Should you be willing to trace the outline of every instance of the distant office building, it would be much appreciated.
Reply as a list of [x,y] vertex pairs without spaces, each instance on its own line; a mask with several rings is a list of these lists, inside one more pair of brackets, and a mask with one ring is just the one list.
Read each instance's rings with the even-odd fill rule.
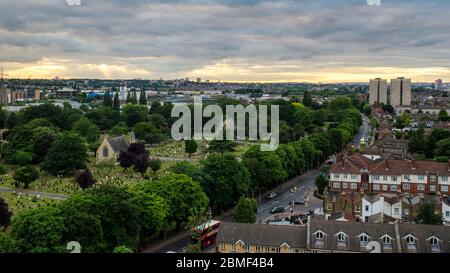
[[201,83],[201,78],[197,78],[196,82],[197,80],[197,83]]
[[14,103],[17,101],[21,101],[25,100],[25,92],[22,90],[18,90],[4,89],[2,94],[0,95],[0,99],[1,103],[7,104],[10,103]]
[[372,105],[377,103],[380,104],[388,104],[388,103],[387,80],[379,78],[374,79],[370,80],[370,104]]
[[438,79],[437,81],[436,79],[435,86],[435,90],[437,91],[441,91],[445,90],[443,88],[443,83],[442,79]]
[[394,108],[400,106],[410,106],[411,104],[412,99],[411,92],[411,79],[406,79],[402,77],[399,77],[399,78],[391,80],[391,104]]

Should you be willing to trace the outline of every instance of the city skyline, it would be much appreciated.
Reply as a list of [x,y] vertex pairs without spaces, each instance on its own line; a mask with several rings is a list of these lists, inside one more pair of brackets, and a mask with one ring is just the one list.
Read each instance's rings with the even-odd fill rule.
[[64,0],[53,0],[10,2],[0,0],[2,7],[0,14],[0,62],[9,78],[31,78],[50,79],[55,77],[66,78],[131,79],[160,79],[201,78],[213,81],[240,82],[309,82],[314,83],[365,82],[369,79],[378,77],[390,79],[401,76],[414,79],[414,82],[433,82],[438,78],[446,79],[450,78],[448,45],[450,38],[447,31],[450,26],[445,12],[450,6],[449,1],[383,1],[383,6],[369,6],[364,0],[330,1],[303,1],[299,0],[267,1],[250,0],[244,1],[223,0],[209,1],[197,0],[185,1],[82,1],[82,6],[68,6]]

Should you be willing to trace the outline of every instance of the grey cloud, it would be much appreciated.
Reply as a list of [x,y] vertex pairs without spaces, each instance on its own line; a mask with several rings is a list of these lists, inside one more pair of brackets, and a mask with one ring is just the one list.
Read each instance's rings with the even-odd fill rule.
[[[159,76],[178,75],[226,60],[237,60],[252,64],[275,64],[287,62],[294,64],[310,64],[314,66],[348,67],[362,65],[422,67],[440,65],[446,67],[450,53],[446,52],[450,39],[449,2],[437,0],[426,1],[384,0],[383,7],[368,7],[363,0],[290,0],[266,1],[248,0],[244,1],[232,0],[145,1],[141,0],[83,0],[82,7],[68,7],[63,0],[18,1],[0,0],[0,62],[26,62],[45,58],[72,59],[76,62],[87,63],[128,64],[150,71]],[[30,56],[17,54],[21,50]]]

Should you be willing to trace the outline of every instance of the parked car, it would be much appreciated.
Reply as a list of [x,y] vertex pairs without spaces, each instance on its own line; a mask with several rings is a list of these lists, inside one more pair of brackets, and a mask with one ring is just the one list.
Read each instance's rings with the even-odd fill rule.
[[289,205],[294,206],[304,206],[305,204],[305,202],[300,200],[291,200],[289,203]]
[[281,213],[285,212],[285,208],[283,207],[278,206],[273,208],[271,208],[273,209],[269,212],[273,214],[280,213]]
[[277,193],[273,192],[269,193],[266,197],[268,199],[273,199],[277,197]]

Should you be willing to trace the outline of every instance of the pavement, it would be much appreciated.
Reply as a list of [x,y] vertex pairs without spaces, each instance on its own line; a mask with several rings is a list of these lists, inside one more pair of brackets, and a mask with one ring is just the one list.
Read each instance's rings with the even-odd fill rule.
[[0,187],[0,192],[4,192],[18,194],[26,195],[31,196],[42,197],[50,199],[59,200],[65,200],[69,197],[68,196],[61,194],[56,194],[41,192],[23,189],[12,188],[4,187]]

